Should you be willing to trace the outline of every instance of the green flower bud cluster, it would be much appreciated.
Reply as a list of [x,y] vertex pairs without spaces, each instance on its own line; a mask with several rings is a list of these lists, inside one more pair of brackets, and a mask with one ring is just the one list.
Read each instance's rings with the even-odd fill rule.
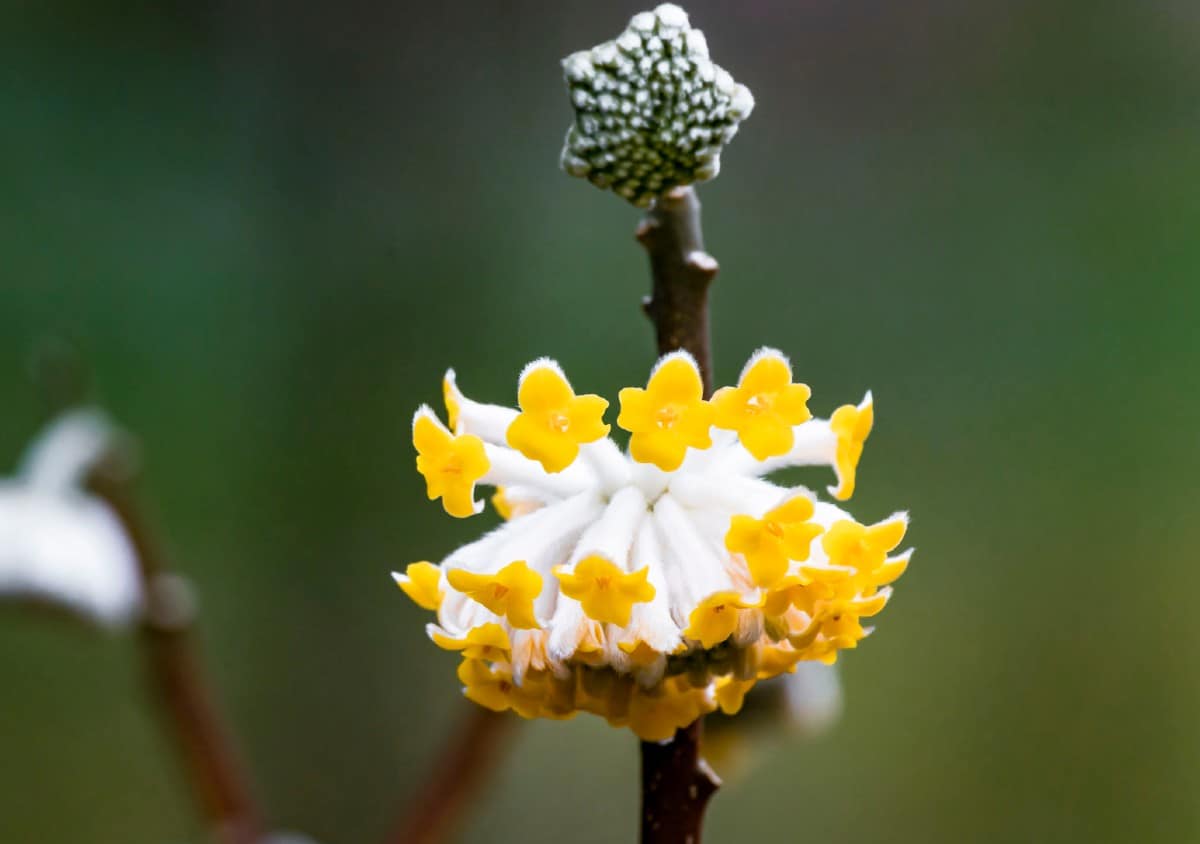
[[712,179],[719,173],[722,148],[736,135],[740,121],[749,116],[755,103],[751,92],[710,60],[704,33],[690,26],[686,11],[669,2],[633,17],[625,31],[614,40],[571,55],[563,60],[564,74],[576,117],[566,136],[560,164],[569,175],[585,178],[601,189],[610,189],[640,208],[650,205],[654,198],[675,187]]

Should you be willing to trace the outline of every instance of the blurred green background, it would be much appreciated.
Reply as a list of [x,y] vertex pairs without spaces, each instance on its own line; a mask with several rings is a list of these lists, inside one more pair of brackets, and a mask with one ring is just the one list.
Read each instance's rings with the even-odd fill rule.
[[[723,176],[702,189],[709,248],[723,263],[713,300],[718,376],[731,380],[753,348],[768,342],[789,352],[821,415],[873,388],[879,410],[853,509],[864,520],[911,508],[918,553],[875,637],[843,661],[847,714],[830,736],[804,745],[783,740],[712,803],[709,839],[842,842],[1200,841],[1200,687],[1194,661],[1200,626],[1185,597],[1196,590],[1200,284],[1200,9],[1192,2],[695,1],[687,5],[720,62],[755,92],[759,106],[725,156]],[[147,495],[177,557],[202,594],[202,640],[274,822],[332,844],[376,841],[427,774],[440,744],[463,715],[451,659],[423,638],[424,615],[398,593],[387,573],[413,559],[436,558],[477,532],[425,501],[407,434],[413,408],[438,399],[441,372],[454,364],[468,393],[511,401],[519,367],[543,353],[559,358],[577,385],[609,395],[646,377],[653,341],[637,305],[647,286],[646,260],[632,237],[636,210],[556,170],[569,110],[558,68],[559,57],[617,34],[640,3],[420,3],[8,2],[0,29],[0,456],[13,462],[42,417],[25,365],[39,337],[69,337],[89,359],[103,403],[144,441]],[[19,613],[0,618],[0,842],[124,844],[202,841],[202,831],[142,689],[138,650],[125,637],[94,639]],[[585,716],[572,722],[527,724],[463,833],[465,842],[632,841],[636,828],[636,740]]]

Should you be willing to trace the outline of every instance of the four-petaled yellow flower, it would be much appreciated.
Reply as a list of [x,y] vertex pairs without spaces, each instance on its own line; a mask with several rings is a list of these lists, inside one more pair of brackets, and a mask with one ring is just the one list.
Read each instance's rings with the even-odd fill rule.
[[561,590],[564,595],[579,601],[585,614],[596,621],[624,626],[629,624],[634,604],[647,602],[653,599],[656,593],[655,587],[647,582],[648,566],[627,574],[609,560],[597,555],[592,555],[585,558],[576,565],[573,572],[560,568],[555,573],[561,584]]
[[759,461],[790,452],[794,442],[793,428],[812,418],[806,404],[812,392],[806,384],[792,383],[791,365],[782,354],[772,349],[761,349],[747,364],[736,387],[725,387],[715,393],[712,400],[715,427],[736,431],[743,446]]
[[852,568],[861,573],[871,573],[883,567],[888,552],[896,548],[903,539],[907,529],[907,520],[902,514],[868,527],[849,520],[840,520],[832,525],[822,539],[822,545],[834,565]]
[[821,527],[809,521],[814,513],[814,504],[806,495],[795,495],[758,519],[748,515],[734,515],[725,538],[725,547],[731,552],[740,554],[744,557],[753,580],[759,587],[772,587],[787,573],[790,561],[802,562],[808,559],[812,540],[823,531]]
[[441,572],[440,568],[426,561],[409,564],[404,574],[393,573],[393,577],[401,590],[421,608],[432,611],[438,610],[442,600],[440,581]]
[[487,472],[490,467],[482,439],[470,434],[454,435],[442,426],[428,407],[422,407],[415,416],[413,426],[413,443],[418,453],[416,460],[417,469],[426,481],[428,499],[433,500],[440,498],[447,513],[458,518],[468,517],[478,512],[482,505],[477,505],[474,498],[474,486]]
[[704,648],[711,648],[726,640],[737,630],[740,610],[754,606],[735,591],[724,591],[713,594],[699,603],[689,616],[684,636],[699,641]]
[[547,472],[556,473],[571,465],[578,455],[581,444],[593,442],[606,436],[611,428],[602,419],[609,402],[598,395],[577,395],[556,364],[543,359],[528,366],[519,380],[518,403],[522,411],[507,428],[507,443],[525,456],[539,462]]
[[464,687],[464,693],[467,698],[480,705],[495,712],[503,712],[511,707],[514,688],[510,672],[490,668],[484,660],[466,659],[460,664],[457,674]]
[[675,471],[680,467],[689,447],[704,449],[711,446],[712,406],[703,399],[703,384],[695,361],[684,351],[665,356],[652,373],[646,388],[623,388],[619,394],[621,409],[617,422],[618,426],[631,433],[630,454],[637,462],[654,464],[663,471]]
[[509,636],[499,624],[492,623],[482,625],[469,631],[465,637],[456,638],[431,625],[430,635],[435,644],[446,650],[461,651],[465,659],[497,661],[509,658],[511,646]]
[[480,574],[460,569],[452,569],[446,573],[451,587],[478,602],[497,615],[506,617],[509,624],[516,628],[534,629],[540,626],[534,614],[534,602],[541,592],[543,581],[541,575],[529,568],[525,561],[514,561],[493,574]]
[[830,428],[837,438],[835,466],[839,481],[838,488],[829,490],[837,500],[847,500],[852,496],[855,488],[857,466],[862,454],[864,446],[873,426],[873,401],[869,392],[859,406],[847,405],[839,407],[830,417]]

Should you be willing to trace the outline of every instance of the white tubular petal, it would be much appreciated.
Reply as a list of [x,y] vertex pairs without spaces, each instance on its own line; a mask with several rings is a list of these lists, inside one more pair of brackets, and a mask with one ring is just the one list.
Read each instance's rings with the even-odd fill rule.
[[524,530],[502,545],[497,551],[496,570],[515,560],[522,560],[543,578],[543,588],[534,605],[535,616],[541,621],[552,617],[557,607],[558,591],[552,569],[566,560],[587,526],[600,515],[602,506],[598,497],[589,491],[557,504],[532,513],[519,520],[526,523]]
[[738,626],[733,635],[734,643],[745,648],[757,641],[763,636],[764,628],[763,613],[759,610],[743,610],[738,615]]
[[98,501],[78,493],[59,495],[8,484],[0,486],[0,598],[43,601],[70,611],[91,622],[114,627],[130,623],[142,607],[142,593],[135,555],[120,525],[107,507]]
[[714,428],[710,430],[712,445],[707,449],[689,449],[681,468],[680,473],[708,472],[712,467],[720,466],[722,461],[727,457],[730,451],[740,446],[736,431]]
[[567,566],[571,569],[584,558],[594,555],[601,556],[625,572],[630,571],[630,550],[639,525],[647,514],[646,499],[636,487],[624,487],[612,498],[601,517],[588,527],[569,558]]
[[534,487],[522,486],[504,486],[504,499],[512,509],[514,519],[529,514],[545,505],[555,503],[562,500],[548,492]]
[[455,418],[455,434],[473,434],[487,443],[502,445],[506,444],[506,434],[509,426],[518,414],[517,410],[504,406],[480,403],[467,398],[457,387],[455,371],[451,369],[445,374],[444,383],[448,412],[453,402],[454,408],[452,414]]
[[25,452],[18,474],[32,487],[47,491],[63,492],[81,485],[89,472],[112,445],[115,432],[107,417],[97,410],[83,409],[64,413],[47,426]]
[[546,666],[544,647],[545,632],[538,630],[517,630],[510,634],[512,672],[514,681],[518,686],[522,684],[525,674],[529,670],[544,670]]
[[834,466],[837,447],[837,437],[831,429],[829,419],[812,419],[793,428],[794,436],[793,447],[787,454],[762,461],[756,460],[740,443],[713,462],[712,471],[761,476],[784,468],[807,466]]
[[655,596],[650,601],[634,605],[628,636],[624,639],[628,644],[643,641],[653,649],[665,654],[673,652],[680,642],[681,632],[671,615],[671,592],[666,573],[662,551],[652,519],[647,518],[642,520],[635,538],[632,554],[632,567],[639,569],[644,566],[649,568],[647,580],[655,588]]
[[[441,582],[445,585],[445,573],[448,569],[456,568],[478,573],[488,571],[496,558],[496,552],[502,544],[522,530],[524,519],[505,523],[477,540],[459,548],[441,562]],[[446,589],[438,614],[439,624],[457,638],[479,623],[480,613],[487,610],[467,596],[452,589]]]
[[587,617],[578,601],[560,595],[550,625],[550,633],[547,643],[547,657],[553,661],[562,662],[572,657],[593,626],[600,627],[597,623]]
[[838,506],[824,501],[815,501],[814,512],[812,521],[827,530],[834,522],[845,520],[856,521],[850,513]]
[[789,727],[806,737],[814,737],[825,732],[837,722],[841,715],[843,707],[842,687],[837,667],[814,661],[801,661],[793,674],[784,674],[779,680],[784,684]]
[[717,557],[698,533],[682,507],[669,493],[659,499],[654,509],[654,518],[662,537],[667,560],[674,562],[674,566],[668,565],[668,578],[673,567],[682,575],[679,587],[686,597],[686,604],[682,609],[682,616],[685,620],[697,604],[714,593],[734,589],[734,585],[723,562]]
[[735,475],[687,474],[681,473],[672,479],[669,487],[671,495],[687,508],[698,510],[725,510],[729,515],[740,514],[759,516],[778,504],[789,493],[786,489],[762,480]]
[[592,470],[604,494],[611,495],[619,489],[630,484],[632,474],[629,461],[610,438],[606,437],[591,443],[583,444],[580,451],[581,457]]
[[591,470],[578,461],[559,473],[549,474],[536,462],[507,447],[485,443],[485,452],[490,464],[488,470],[480,480],[480,484],[502,487],[517,486],[536,489],[549,500],[565,498],[596,486]]
[[623,633],[622,629],[609,623],[605,628],[604,654],[607,665],[619,673],[627,674],[633,666],[630,658],[620,647],[618,637]]
[[650,501],[656,500],[668,487],[672,474],[663,471],[651,464],[634,462],[631,458],[627,458],[629,463],[632,477],[632,483],[637,486]]

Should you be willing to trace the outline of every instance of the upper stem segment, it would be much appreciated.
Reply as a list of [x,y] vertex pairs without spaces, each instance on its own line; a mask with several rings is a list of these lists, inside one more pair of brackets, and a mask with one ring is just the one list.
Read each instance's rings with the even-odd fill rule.
[[636,235],[649,254],[653,281],[652,295],[643,302],[644,310],[655,327],[659,353],[664,354],[681,349],[688,351],[698,362],[707,395],[712,392],[712,368],[708,305],[708,290],[718,271],[717,261],[705,251],[701,226],[700,203],[691,186],[676,189],[659,198],[638,227]]

